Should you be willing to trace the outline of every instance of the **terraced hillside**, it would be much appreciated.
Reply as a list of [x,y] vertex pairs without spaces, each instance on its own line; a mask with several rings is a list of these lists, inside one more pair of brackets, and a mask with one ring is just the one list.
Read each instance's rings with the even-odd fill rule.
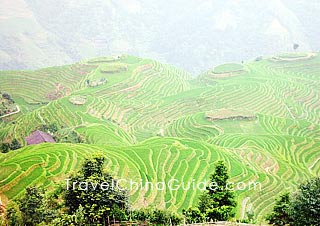
[[[177,68],[151,60],[138,58],[131,56],[120,56],[99,58],[63,67],[56,67],[34,71],[0,71],[0,90],[9,93],[21,109],[20,113],[4,118],[0,121],[0,142],[16,138],[24,144],[24,138],[42,125],[56,124],[61,133],[75,132],[85,138],[86,144],[45,144],[24,147],[20,150],[0,155],[0,195],[3,201],[18,197],[26,186],[33,184],[44,185],[50,189],[78,167],[85,155],[97,151],[105,153],[108,159],[108,168],[116,177],[121,178],[155,182],[160,181],[168,181],[173,178],[183,181],[199,182],[209,178],[215,160],[224,159],[231,168],[232,181],[247,183],[251,181],[261,182],[262,191],[237,190],[238,204],[237,217],[242,218],[246,210],[252,209],[260,220],[271,207],[275,196],[286,190],[294,190],[299,182],[320,175],[320,57],[316,54],[306,54],[301,56],[289,57],[291,59],[269,58],[243,64],[226,64],[195,77]],[[200,191],[196,190],[159,191],[149,190],[145,188],[140,191],[132,191],[131,198],[134,207],[153,205],[179,211],[195,203]]]

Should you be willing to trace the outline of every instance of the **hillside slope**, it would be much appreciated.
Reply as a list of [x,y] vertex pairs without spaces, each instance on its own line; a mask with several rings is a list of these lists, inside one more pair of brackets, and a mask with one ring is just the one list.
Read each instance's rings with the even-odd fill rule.
[[[214,162],[219,159],[224,159],[231,168],[232,181],[257,181],[262,183],[262,191],[238,191],[238,217],[243,217],[245,210],[252,209],[259,218],[263,217],[271,207],[275,196],[286,190],[293,190],[302,181],[314,176],[319,176],[320,168],[320,103],[319,78],[320,58],[316,53],[302,54],[286,54],[245,64],[226,64],[211,70],[195,78],[182,70],[147,59],[143,59],[127,55],[97,58],[72,65],[43,69],[35,71],[0,71],[0,90],[10,93],[21,109],[20,113],[0,120],[0,140],[4,141],[16,138],[24,144],[24,137],[42,125],[55,123],[63,133],[75,131],[85,138],[87,144],[47,144],[26,147],[20,150],[0,155],[0,192],[3,199],[11,199],[20,195],[25,186],[32,184],[43,184],[48,187],[63,180],[67,174],[78,168],[85,154],[100,151],[106,154],[110,171],[120,178],[129,178],[156,181],[167,181],[172,177],[182,180],[194,178],[198,181],[208,179]],[[199,192],[171,192],[167,190],[161,192],[134,192],[131,198],[134,207],[140,207],[152,203],[158,206],[180,211],[196,202]]]
[[125,53],[140,56],[146,56],[163,62],[167,62],[196,74],[205,70],[211,66],[226,62],[252,59],[260,55],[268,55],[277,52],[292,50],[293,43],[298,43],[300,51],[318,51],[320,47],[318,40],[320,23],[319,17],[320,5],[318,0],[260,0],[259,5],[249,0],[234,1],[202,0],[189,0],[188,2],[180,0],[169,1],[143,0],[111,0],[107,1],[99,0],[84,1],[64,0],[2,0],[0,12],[0,70],[25,69],[32,69],[73,63],[85,58],[114,54]]

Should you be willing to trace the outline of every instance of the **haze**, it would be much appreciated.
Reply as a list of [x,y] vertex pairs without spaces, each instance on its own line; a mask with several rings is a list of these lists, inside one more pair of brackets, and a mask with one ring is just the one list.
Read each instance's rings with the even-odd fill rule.
[[226,62],[249,60],[259,56],[291,51],[294,43],[300,44],[298,51],[318,51],[320,47],[319,37],[320,17],[320,0],[230,0],[226,1],[216,0],[163,1],[149,0],[94,0],[89,1],[81,0],[1,0],[0,17],[0,70],[17,69],[31,69],[72,63],[80,60],[94,57],[124,53],[138,56],[151,58],[180,67],[195,74],[205,71],[215,65]]

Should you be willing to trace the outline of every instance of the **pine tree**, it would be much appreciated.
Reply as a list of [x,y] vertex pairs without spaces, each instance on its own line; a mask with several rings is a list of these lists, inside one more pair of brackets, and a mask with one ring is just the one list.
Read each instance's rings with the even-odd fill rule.
[[219,160],[215,165],[215,169],[214,173],[210,176],[210,185],[206,189],[206,190],[201,196],[199,200],[199,208],[201,212],[205,214],[208,220],[219,221],[224,220],[228,220],[235,216],[234,210],[236,206],[236,203],[234,199],[234,193],[231,188],[227,185],[229,177],[228,170],[224,162]]
[[279,199],[276,200],[272,213],[267,216],[266,219],[269,223],[275,225],[280,226],[289,225],[292,220],[289,213],[290,201],[290,197],[289,193],[284,193],[286,194],[281,195]]
[[[82,210],[86,223],[90,225],[101,224],[103,225],[107,223],[108,215],[111,219],[114,217],[118,220],[126,220],[129,206],[127,192],[121,188],[116,184],[116,180],[113,179],[111,175],[103,171],[103,166],[106,159],[101,155],[95,155],[86,159],[80,171],[70,179],[69,184],[77,183],[78,184],[83,182],[88,183],[87,189],[85,190],[78,186],[67,189],[65,195],[65,205],[69,210],[69,214],[75,214],[81,205],[83,209]],[[106,190],[102,189],[101,184],[105,183],[109,186]]]

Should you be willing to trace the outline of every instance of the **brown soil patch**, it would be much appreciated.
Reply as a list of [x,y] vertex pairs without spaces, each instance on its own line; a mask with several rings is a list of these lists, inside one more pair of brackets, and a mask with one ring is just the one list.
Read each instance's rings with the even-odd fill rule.
[[71,89],[66,87],[59,83],[55,85],[55,90],[50,92],[47,94],[47,98],[50,100],[54,100],[64,97],[66,95],[70,95],[71,91]]

